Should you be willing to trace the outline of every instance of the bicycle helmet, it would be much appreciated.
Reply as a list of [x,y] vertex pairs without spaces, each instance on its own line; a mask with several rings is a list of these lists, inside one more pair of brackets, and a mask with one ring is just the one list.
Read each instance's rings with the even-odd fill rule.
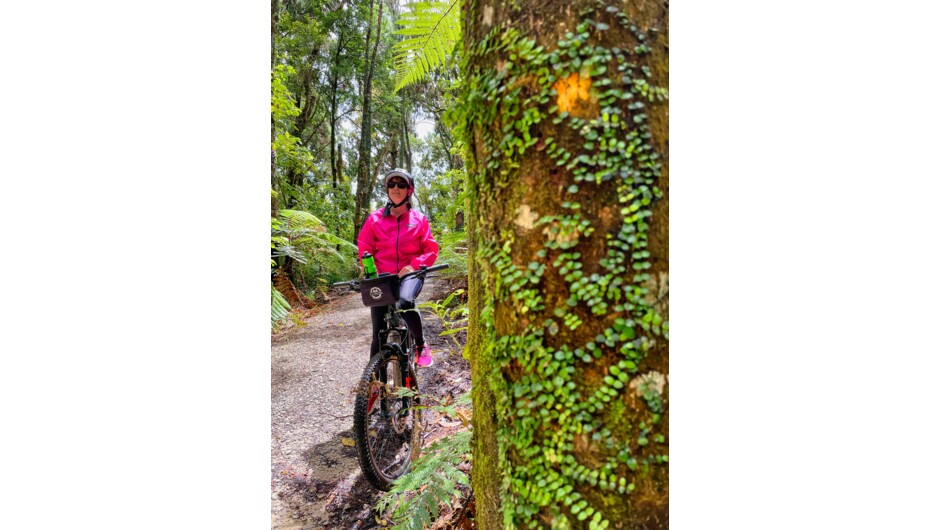
[[406,179],[412,191],[414,187],[414,180],[411,174],[407,171],[403,169],[396,168],[386,173],[384,177],[384,182],[387,187],[387,185],[389,180],[394,177],[400,177]]
[[390,215],[391,208],[400,206],[407,203],[409,211],[412,207],[411,200],[415,188],[414,179],[410,173],[404,169],[396,168],[386,173],[383,180],[387,190],[387,186],[390,179],[397,177],[405,179],[409,186],[408,188],[406,197],[400,202],[396,204],[391,202],[391,199],[386,203],[384,212],[385,216]]

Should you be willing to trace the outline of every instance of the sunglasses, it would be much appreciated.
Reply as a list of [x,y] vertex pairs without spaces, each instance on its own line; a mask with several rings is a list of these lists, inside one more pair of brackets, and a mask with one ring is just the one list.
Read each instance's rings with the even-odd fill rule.
[[396,187],[400,189],[406,189],[409,187],[407,183],[403,181],[391,181],[387,183],[387,188],[390,189]]

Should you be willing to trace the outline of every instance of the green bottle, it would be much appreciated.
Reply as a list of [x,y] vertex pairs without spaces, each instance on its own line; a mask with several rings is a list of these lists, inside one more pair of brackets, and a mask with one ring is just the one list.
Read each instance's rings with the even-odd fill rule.
[[362,262],[364,273],[365,278],[375,278],[377,275],[377,273],[374,262],[374,258],[369,252],[365,252],[362,257]]

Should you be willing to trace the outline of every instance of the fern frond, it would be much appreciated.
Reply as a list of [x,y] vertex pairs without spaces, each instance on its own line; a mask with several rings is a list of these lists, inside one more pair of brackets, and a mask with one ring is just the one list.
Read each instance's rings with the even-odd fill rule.
[[[281,251],[283,255],[288,255],[290,249],[300,254],[309,256],[319,253],[323,253],[342,260],[356,254],[357,246],[328,232],[323,221],[306,211],[281,209],[279,213],[279,229],[275,232],[285,234],[290,245],[277,246],[276,251]],[[334,247],[340,246],[339,251]]]
[[392,530],[418,530],[431,526],[432,521],[438,517],[441,505],[451,505],[465,494],[458,487],[458,483],[469,487],[469,480],[465,472],[456,466],[469,459],[472,431],[468,429],[454,433],[433,443],[414,461],[410,472],[396,480],[390,492],[381,499],[376,508],[381,513],[393,512],[393,517],[400,521]]
[[395,91],[424,79],[430,71],[444,64],[457,43],[461,41],[460,18],[460,0],[446,0],[442,1],[419,2],[410,5],[411,11],[405,13],[397,23],[403,27],[394,33],[407,37],[394,46],[395,57],[396,83]]
[[321,220],[308,212],[300,210],[294,210],[282,209],[278,211],[278,216],[286,222],[286,226],[287,230],[304,229],[322,232],[326,230],[325,223]]
[[440,479],[439,476],[435,476],[435,480],[432,480],[429,484],[429,488],[433,493],[436,499],[436,502],[432,504],[433,508],[432,513],[433,517],[437,518],[437,507],[441,504],[449,504],[452,496],[457,491],[454,487],[449,488],[444,485],[448,485],[453,486],[453,483],[443,483],[443,479]]
[[355,255],[358,251],[358,247],[354,244],[347,241],[333,234],[327,233],[323,233],[318,236],[322,239],[334,245],[338,245],[343,249],[349,251]]
[[420,527],[417,527],[423,529],[426,527],[430,527],[431,523],[428,512],[428,508],[426,500],[422,496],[420,510],[417,511],[417,517],[414,519],[416,523],[420,523]]
[[287,317],[291,308],[284,296],[277,290],[272,281],[271,290],[271,294],[272,298],[271,303],[271,324],[272,328],[281,320]]

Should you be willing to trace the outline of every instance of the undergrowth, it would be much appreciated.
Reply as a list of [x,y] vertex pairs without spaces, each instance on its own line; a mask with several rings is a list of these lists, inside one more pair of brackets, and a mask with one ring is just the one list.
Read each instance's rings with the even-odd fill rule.
[[463,296],[465,289],[457,289],[442,300],[419,303],[418,308],[429,311],[441,320],[443,328],[440,336],[449,338],[458,349],[463,349],[464,343],[457,339],[457,333],[464,332],[468,329],[469,310]]
[[448,263],[450,268],[440,271],[440,275],[447,278],[467,278],[468,272],[467,251],[468,247],[467,240],[467,235],[465,231],[460,231],[456,232],[449,232],[441,235],[436,238],[439,246],[439,251],[436,263]]
[[[440,514],[441,507],[460,505],[469,494],[470,488],[468,463],[472,460],[470,443],[472,435],[469,412],[470,394],[466,393],[450,403],[421,406],[426,409],[438,411],[441,415],[461,419],[462,429],[437,440],[422,451],[419,457],[413,462],[409,472],[395,480],[391,489],[377,504],[375,508],[377,522],[384,524],[393,523],[392,530],[420,530],[433,527]],[[404,396],[418,394],[408,389],[402,388],[397,391]],[[433,396],[421,395],[423,401],[436,400]]]

